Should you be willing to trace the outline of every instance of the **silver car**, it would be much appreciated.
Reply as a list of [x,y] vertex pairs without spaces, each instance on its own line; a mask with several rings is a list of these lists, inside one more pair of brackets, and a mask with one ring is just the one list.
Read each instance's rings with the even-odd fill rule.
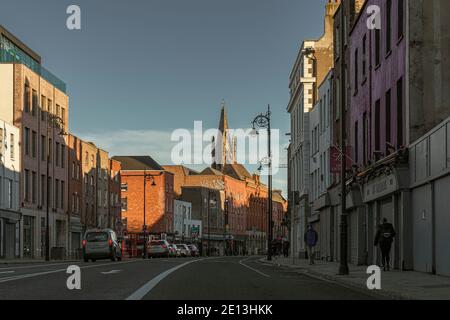
[[149,246],[148,255],[150,257],[169,257],[170,250],[169,247],[169,243],[165,240],[155,240],[151,241]]
[[110,229],[106,229],[102,230],[88,230],[85,234],[82,244],[83,244],[83,257],[85,262],[91,260],[94,262],[98,259],[111,259],[111,261],[121,261],[122,257],[122,253],[121,246],[114,231]]
[[185,244],[177,244],[177,248],[180,249],[180,256],[183,257],[189,257],[191,256],[191,252],[187,245]]

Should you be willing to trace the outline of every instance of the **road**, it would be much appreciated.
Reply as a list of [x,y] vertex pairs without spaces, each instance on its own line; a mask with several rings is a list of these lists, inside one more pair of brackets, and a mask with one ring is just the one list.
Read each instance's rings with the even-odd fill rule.
[[98,261],[94,263],[77,262],[81,270],[81,290],[69,290],[66,285],[69,276],[66,272],[68,266],[75,263],[60,263],[0,266],[0,300],[16,299],[73,300],[99,300],[103,299],[124,300],[154,300],[159,299],[178,300],[259,300],[336,299],[374,299],[367,293],[345,288],[337,284],[316,279],[297,273],[291,269],[271,265],[261,262],[259,257],[217,257],[212,258],[175,258],[171,259],[127,260],[120,262]]

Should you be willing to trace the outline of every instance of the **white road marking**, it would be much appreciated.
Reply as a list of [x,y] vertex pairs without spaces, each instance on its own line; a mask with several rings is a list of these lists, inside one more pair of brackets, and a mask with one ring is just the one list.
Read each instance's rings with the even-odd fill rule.
[[14,271],[3,271],[5,272],[0,272],[0,274],[8,274],[16,272]]
[[200,259],[198,260],[193,260],[174,267],[170,269],[163,272],[151,280],[132,294],[125,300],[140,300],[146,295],[157,285],[165,278],[172,273],[181,268],[182,268],[187,265],[196,262],[205,260],[207,259]]
[[105,275],[112,274],[120,273],[122,270],[110,270],[112,271],[104,272],[100,272]]
[[[42,272],[29,274],[14,276],[10,277],[0,278],[0,283],[2,283],[17,280],[34,277],[51,274],[62,272],[64,272],[68,269],[66,268],[62,269],[60,269]],[[85,266],[80,267],[80,269],[87,269],[105,266],[110,266],[124,264],[140,261],[143,261],[141,260],[133,260],[129,261],[126,261],[114,263],[101,264]]]
[[245,264],[243,262],[248,260],[251,258],[246,258],[248,259],[244,259],[240,261],[239,260],[239,264],[259,274],[265,277],[271,278],[270,277],[270,276],[260,271]]

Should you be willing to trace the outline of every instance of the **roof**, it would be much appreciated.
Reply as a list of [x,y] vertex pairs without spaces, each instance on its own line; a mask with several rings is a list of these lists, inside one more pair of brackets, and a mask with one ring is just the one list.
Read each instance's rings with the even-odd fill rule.
[[199,173],[199,172],[193,169],[186,167],[182,165],[163,165],[162,167],[166,170],[171,172],[175,172],[178,171],[178,172],[182,171],[185,176],[192,175],[198,175]]
[[221,176],[223,175],[222,172],[216,169],[209,167],[207,168],[205,168],[202,172],[201,170],[200,175],[214,175]]
[[111,159],[121,162],[121,166],[122,170],[153,170],[164,171],[164,168],[155,161],[152,157],[148,156],[115,156]]
[[252,176],[245,167],[241,164],[226,164],[224,167],[224,172],[225,174],[237,179],[241,180],[245,180],[245,178],[252,178]]

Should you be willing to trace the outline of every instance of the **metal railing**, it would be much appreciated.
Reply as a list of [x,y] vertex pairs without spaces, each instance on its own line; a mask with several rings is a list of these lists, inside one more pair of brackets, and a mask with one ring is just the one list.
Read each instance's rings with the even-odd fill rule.
[[46,69],[39,64],[34,62],[34,63],[28,61],[28,59],[25,59],[18,54],[16,55],[0,47],[0,63],[18,63],[22,64],[26,66],[39,75],[55,87],[64,93],[68,93],[67,92],[66,84],[56,76]]

